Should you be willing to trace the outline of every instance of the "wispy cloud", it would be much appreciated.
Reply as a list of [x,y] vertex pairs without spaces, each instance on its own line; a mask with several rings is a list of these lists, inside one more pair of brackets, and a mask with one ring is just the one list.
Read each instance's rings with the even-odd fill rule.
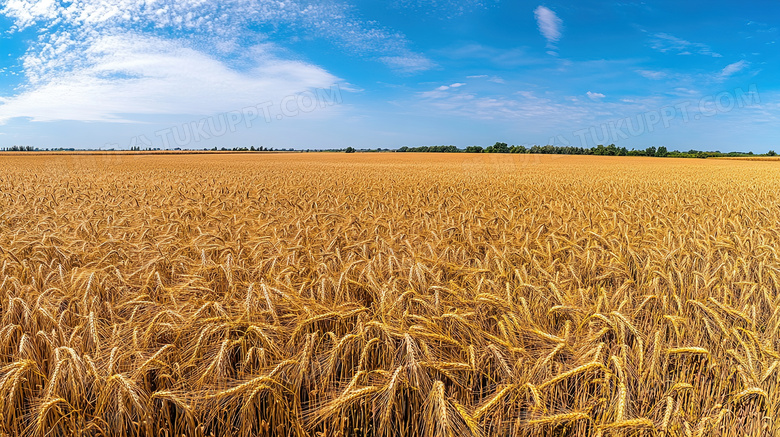
[[[27,81],[12,95],[0,96],[0,120],[15,116],[41,120],[65,119],[113,121],[127,120],[130,114],[208,111],[235,108],[242,96],[254,99],[256,104],[277,95],[277,91],[293,93],[331,84],[339,80],[318,66],[296,60],[297,56],[269,43],[269,36],[285,27],[299,35],[325,39],[344,52],[383,63],[395,71],[407,74],[420,72],[436,67],[425,55],[413,51],[404,35],[361,18],[352,6],[337,0],[327,2],[258,0],[228,0],[217,2],[193,0],[118,1],[114,0],[75,0],[68,2],[28,0],[6,0],[0,8],[0,13],[13,23],[10,33],[32,28],[38,34],[20,60]],[[73,112],[61,107],[61,102],[75,101]],[[195,105],[186,100],[196,95],[204,95]]]
[[542,35],[547,41],[547,47],[553,49],[555,48],[557,43],[560,39],[562,34],[561,30],[562,24],[562,20],[557,16],[555,12],[544,6],[539,5],[534,11],[535,16],[539,30]]
[[598,115],[599,111],[590,106],[550,98],[528,91],[519,92],[507,95],[487,95],[477,92],[468,92],[464,90],[460,92],[444,91],[431,91],[419,93],[417,100],[403,104],[418,108],[419,111],[452,117],[461,117],[468,120],[494,121],[520,123],[526,126],[525,133],[547,134],[563,125],[577,126]]
[[666,33],[656,33],[651,38],[650,43],[652,48],[663,53],[671,53],[681,55],[687,55],[696,54],[718,58],[722,56],[706,44],[688,41]]
[[437,65],[428,58],[422,55],[411,53],[406,53],[408,54],[397,56],[391,56],[381,57],[379,60],[395,71],[405,74],[413,74],[428,70],[435,67]]
[[744,60],[741,60],[730,64],[723,68],[719,75],[719,79],[725,79],[743,70],[748,67],[749,67],[750,63]]
[[699,96],[701,96],[701,91],[694,89],[683,87],[677,87],[672,90],[667,92],[668,95],[689,98]]
[[455,89],[462,87],[466,85],[466,83],[454,83],[449,85],[443,85],[438,87],[433,90],[420,93],[418,94],[422,97],[430,99],[435,99],[442,98],[449,95],[447,92],[448,90]]
[[480,75],[474,75],[472,76],[467,76],[468,79],[484,79],[490,82],[498,84],[504,84],[507,82],[503,78],[498,76]]
[[594,92],[588,91],[586,94],[589,99],[596,102],[606,97],[605,94]]
[[532,55],[525,47],[501,48],[475,43],[461,45],[448,47],[431,52],[440,57],[456,60],[460,62],[470,61],[481,64],[479,68],[489,65],[504,68],[513,68],[522,66],[543,65],[551,64],[549,58]]
[[52,77],[47,77],[15,96],[0,100],[0,124],[18,116],[38,121],[74,120],[78,121],[129,122],[129,115],[158,114],[210,114],[239,109],[268,102],[279,102],[283,97],[317,87],[326,88],[340,80],[321,68],[310,64],[277,58],[271,45],[254,47],[250,67],[243,71],[234,69],[217,59],[179,43],[158,38],[129,34],[119,36],[107,36],[94,39],[83,54],[86,59],[85,65]]
[[669,75],[666,73],[661,71],[645,70],[636,70],[636,73],[648,79],[654,80],[658,80],[666,78]]
[[[413,51],[404,35],[361,18],[353,7],[337,0],[317,3],[304,0],[291,0],[281,3],[274,0],[227,0],[219,2],[192,0],[121,1],[111,0],[74,0],[69,2],[25,0],[7,0],[0,8],[0,13],[12,22],[11,33],[31,28],[38,34],[20,60],[27,81],[15,95],[0,96],[6,102],[2,111],[7,119],[13,107],[34,120],[59,119],[68,113],[46,108],[41,99],[46,96],[57,96],[69,87],[94,97],[94,111],[82,111],[72,117],[79,119],[121,120],[96,90],[111,90],[107,95],[138,97],[163,82],[169,85],[165,89],[198,88],[189,78],[205,73],[188,59],[203,59],[206,66],[221,66],[236,85],[245,86],[244,95],[256,93],[260,84],[273,84],[281,90],[304,90],[334,79],[320,67],[295,60],[297,56],[268,43],[269,35],[286,28],[300,35],[325,39],[343,51],[366,59],[379,61],[396,71],[408,74],[431,69],[436,65],[424,55]],[[274,69],[267,66],[299,65],[302,76],[290,69],[290,75],[261,76],[256,74],[274,74]],[[148,73],[162,67],[161,60],[170,61],[180,72],[154,77]],[[169,108],[168,101],[146,94],[146,108]],[[127,39],[120,52],[112,53],[100,48]],[[140,57],[139,52],[149,49],[143,41],[157,41],[160,50],[151,49]],[[125,113],[156,111],[129,104]],[[209,78],[203,76],[204,83],[229,83],[216,76]],[[231,92],[225,92],[223,102],[231,102]],[[255,73],[254,77],[238,77],[249,71]],[[178,56],[185,50],[189,50],[189,58]],[[207,108],[194,104],[191,108]],[[183,100],[174,96],[174,103]],[[188,89],[190,95],[199,94]]]
[[[152,1],[80,0],[61,2],[50,0],[7,0],[0,13],[13,20],[15,30],[36,26],[42,31],[42,39],[49,39],[47,35],[59,36],[69,34],[79,37],[110,29],[136,30],[140,28],[156,30],[158,36],[212,37],[215,45],[219,43],[221,47],[230,47],[230,43],[247,38],[261,40],[281,26],[288,27],[300,33],[331,40],[345,50],[365,54],[375,53],[386,56],[402,55],[409,51],[408,42],[403,34],[383,27],[377,23],[360,19],[353,6],[338,1],[314,2],[303,0],[288,0],[284,2],[273,0],[227,0],[216,2],[196,0],[156,0]],[[65,31],[57,33],[57,29]]]
[[[403,10],[416,15],[423,14],[441,19],[449,19],[457,17],[473,11],[489,7],[491,2],[483,0],[392,0],[388,2],[390,6]],[[491,3],[495,5],[496,1]]]

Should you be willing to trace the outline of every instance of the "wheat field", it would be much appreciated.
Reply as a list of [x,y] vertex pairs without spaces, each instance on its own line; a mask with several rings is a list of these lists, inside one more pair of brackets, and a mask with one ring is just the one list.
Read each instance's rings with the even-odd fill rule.
[[777,162],[515,155],[302,153],[296,154],[140,155],[3,155],[0,165],[0,434],[11,436],[641,436],[759,436],[778,435],[780,328],[780,169]]

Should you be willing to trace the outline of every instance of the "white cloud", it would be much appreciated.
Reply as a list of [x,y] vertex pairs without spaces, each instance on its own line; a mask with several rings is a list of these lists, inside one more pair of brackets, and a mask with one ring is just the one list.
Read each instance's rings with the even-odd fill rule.
[[32,86],[15,96],[3,99],[0,105],[0,124],[16,117],[28,117],[35,121],[73,120],[84,121],[128,121],[126,116],[132,114],[210,114],[273,102],[278,105],[282,98],[314,88],[328,88],[340,80],[319,67],[301,62],[280,59],[273,54],[273,47],[269,45],[255,47],[250,68],[238,72],[216,58],[177,42],[153,37],[126,34],[96,38],[83,53],[85,65],[60,74],[42,77]]
[[503,69],[537,65],[548,64],[550,60],[535,57],[524,48],[518,47],[507,49],[499,48],[473,43],[463,45],[439,50],[433,52],[440,56],[456,60],[481,60],[486,65],[496,65]]
[[466,83],[454,83],[450,85],[443,85],[436,88],[434,90],[420,93],[420,96],[427,98],[440,98],[449,94],[444,92],[448,90],[459,88],[466,85]]
[[656,50],[663,53],[674,53],[680,55],[690,55],[694,53],[707,56],[716,57],[722,57],[722,55],[712,50],[708,45],[700,43],[692,42],[682,39],[666,33],[657,33],[652,36],[651,41],[651,47]]
[[[581,139],[579,132],[585,132],[588,147],[612,142],[630,148],[643,149],[653,144],[666,143],[681,148],[689,148],[701,143],[703,138],[714,147],[721,148],[736,141],[733,136],[723,139],[724,130],[714,125],[724,123],[719,117],[726,117],[726,124],[739,124],[731,120],[743,120],[747,123],[757,126],[767,144],[771,144],[771,128],[780,118],[780,103],[754,105],[716,117],[705,117],[695,123],[687,124],[678,116],[668,128],[647,132],[644,117],[647,111],[654,111],[681,103],[680,98],[658,94],[651,96],[613,96],[595,104],[583,94],[580,99],[552,92],[525,91],[511,94],[473,92],[469,93],[440,93],[435,98],[428,95],[418,94],[416,99],[403,103],[405,108],[414,108],[421,114],[432,114],[449,119],[460,119],[465,124],[480,120],[500,121],[502,125],[516,127],[519,138],[543,144],[552,136],[559,134],[573,145],[579,146]],[[761,102],[770,101],[762,96]],[[762,124],[768,129],[759,129]]]
[[491,82],[499,84],[504,84],[507,82],[502,78],[497,76],[481,75],[473,75],[471,76],[467,76],[468,79],[485,79],[489,82]]
[[373,22],[362,19],[351,5],[337,1],[313,2],[306,0],[227,0],[221,1],[185,0],[75,0],[64,2],[53,0],[5,0],[0,12],[13,22],[12,31],[33,27],[38,33],[37,41],[33,41],[23,60],[26,76],[32,82],[55,71],[64,71],[81,66],[81,53],[91,40],[110,34],[143,32],[160,38],[190,40],[197,44],[200,50],[228,59],[239,58],[247,47],[268,41],[268,37],[279,29],[292,29],[296,34],[326,39],[348,53],[380,61],[397,70],[406,73],[423,71],[434,67],[433,62],[421,54],[412,52],[404,35]]
[[418,54],[409,53],[401,56],[391,56],[381,57],[379,60],[395,71],[406,74],[412,74],[428,70],[435,67],[435,63],[426,57]]
[[561,39],[561,32],[562,20],[553,11],[546,7],[540,5],[533,11],[538,25],[539,30],[542,35],[547,41],[547,46],[551,48],[555,47],[555,44]]
[[483,9],[489,7],[489,1],[483,0],[389,0],[389,5],[396,8],[401,9],[406,13],[417,15],[421,14],[425,14],[437,17],[443,19],[450,19],[478,9]]
[[660,71],[644,70],[636,70],[637,73],[642,76],[649,79],[654,80],[658,80],[666,78],[668,75],[664,72]]
[[687,97],[694,97],[701,94],[701,92],[697,90],[689,88],[683,87],[677,87],[671,91],[667,93],[674,96]]
[[222,2],[209,2],[194,0],[75,0],[67,2],[48,0],[8,0],[0,12],[13,20],[16,27],[22,29],[36,25],[45,26],[54,23],[74,26],[95,28],[123,24],[150,24],[156,28],[168,28],[176,30],[203,30],[225,34],[231,30],[230,26],[246,20],[261,22],[272,20],[287,22],[305,19],[306,15],[322,15],[322,8],[305,8],[293,1],[280,5],[270,0],[229,0]]
[[574,105],[570,102],[560,102],[545,97],[541,97],[532,92],[523,91],[509,95],[481,95],[474,93],[456,93],[437,91],[429,91],[417,94],[418,99],[413,103],[426,112],[433,112],[449,116],[464,117],[465,119],[498,120],[516,122],[524,122],[536,129],[558,129],[561,123],[581,123],[598,113],[591,108],[580,105]]
[[728,65],[722,70],[720,74],[720,78],[724,79],[729,77],[743,70],[749,66],[749,61],[741,60]]
[[4,7],[0,11],[2,13],[13,19],[19,28],[25,28],[30,26],[41,20],[53,20],[59,15],[59,8],[54,0],[7,0]]
[[268,43],[269,36],[282,27],[293,30],[296,34],[326,39],[348,53],[381,62],[401,73],[415,73],[433,68],[435,64],[424,55],[411,51],[405,36],[359,17],[352,6],[339,2],[311,2],[307,0],[228,0],[217,2],[201,0],[76,0],[65,2],[53,0],[6,0],[0,7],[0,13],[12,21],[11,33],[33,28],[38,36],[20,59],[27,82],[10,95],[0,96],[0,123],[16,117],[27,117],[35,121],[56,120],[132,121],[132,114],[209,114],[217,111],[238,109],[318,87],[329,87],[340,80],[318,66],[295,60],[296,56]]
[[592,100],[593,101],[599,101],[607,96],[601,93],[588,91],[586,94],[588,98]]

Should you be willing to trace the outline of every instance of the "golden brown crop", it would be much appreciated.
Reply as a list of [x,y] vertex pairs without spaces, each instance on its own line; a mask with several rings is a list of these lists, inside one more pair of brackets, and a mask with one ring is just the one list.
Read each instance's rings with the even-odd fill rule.
[[157,155],[3,155],[0,160],[0,435],[217,436],[493,436],[592,435],[751,436],[778,435],[780,328],[780,169],[778,162],[512,155],[328,154]]

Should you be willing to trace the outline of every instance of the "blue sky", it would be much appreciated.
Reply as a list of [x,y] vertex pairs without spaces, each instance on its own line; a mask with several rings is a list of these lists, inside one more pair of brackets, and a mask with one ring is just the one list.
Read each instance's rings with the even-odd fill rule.
[[557,2],[486,0],[291,1],[116,0],[6,0],[1,2],[0,30],[0,147],[15,145],[88,148],[169,147],[195,148],[261,145],[279,148],[386,147],[451,144],[463,147],[503,141],[513,144],[595,145],[613,143],[630,148],[667,145],[670,149],[742,150],[760,152],[780,148],[780,67],[777,44],[780,35],[780,4],[769,1],[734,2],[716,1],[603,1]]

